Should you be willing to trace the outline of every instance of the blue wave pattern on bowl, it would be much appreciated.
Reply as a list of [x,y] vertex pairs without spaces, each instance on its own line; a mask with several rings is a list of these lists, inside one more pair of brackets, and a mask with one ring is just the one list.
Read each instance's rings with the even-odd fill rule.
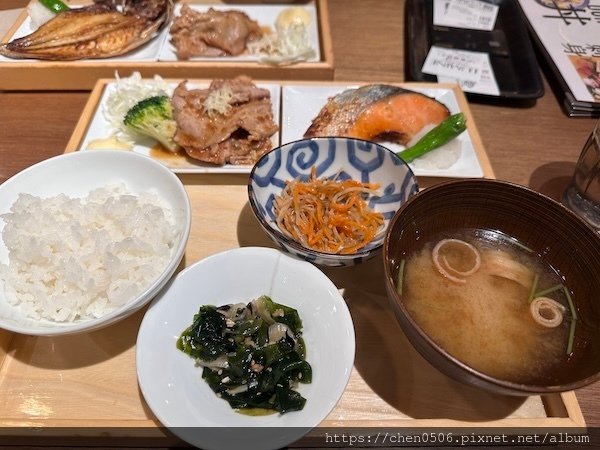
[[279,196],[287,181],[298,179],[305,181],[310,177],[311,169],[315,166],[317,178],[355,179],[367,183],[379,183],[381,195],[369,197],[369,206],[385,216],[385,229],[396,211],[409,197],[417,192],[418,187],[413,174],[409,167],[391,151],[375,143],[355,139],[339,138],[317,138],[289,143],[273,150],[261,158],[251,172],[249,184],[249,194],[252,207],[261,224],[274,241],[291,253],[318,264],[342,266],[355,264],[371,257],[375,251],[381,247],[384,235],[384,230],[361,251],[353,255],[330,255],[303,248],[300,244],[284,235],[278,228],[274,211],[274,200]]

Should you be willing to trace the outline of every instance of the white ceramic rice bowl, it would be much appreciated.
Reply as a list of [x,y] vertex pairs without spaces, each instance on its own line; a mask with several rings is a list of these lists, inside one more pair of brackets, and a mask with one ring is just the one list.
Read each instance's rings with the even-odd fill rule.
[[[152,191],[158,193],[161,199],[170,207],[175,223],[180,229],[179,236],[167,265],[147,289],[120,307],[98,318],[69,322],[57,322],[45,319],[36,320],[25,316],[18,307],[8,304],[4,288],[4,282],[0,279],[0,328],[23,334],[36,335],[59,335],[87,331],[106,326],[124,318],[138,310],[150,301],[169,280],[182,260],[191,228],[191,206],[185,188],[177,176],[164,166],[148,157],[131,152],[111,150],[99,150],[97,151],[68,153],[45,160],[25,169],[0,185],[0,214],[8,213],[20,194],[25,193],[44,198],[55,196],[62,193],[72,197],[84,197],[92,190],[109,185],[123,183],[130,192],[137,193]],[[0,238],[0,263],[8,264],[8,250],[3,240]],[[0,233],[5,228],[5,221],[0,218]]]

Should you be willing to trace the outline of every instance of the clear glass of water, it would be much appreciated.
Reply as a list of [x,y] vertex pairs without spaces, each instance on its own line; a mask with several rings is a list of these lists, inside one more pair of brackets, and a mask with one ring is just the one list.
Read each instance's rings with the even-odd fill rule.
[[595,127],[582,150],[576,165],[574,174],[569,185],[562,195],[562,203],[583,218],[600,233],[600,121],[598,121]]

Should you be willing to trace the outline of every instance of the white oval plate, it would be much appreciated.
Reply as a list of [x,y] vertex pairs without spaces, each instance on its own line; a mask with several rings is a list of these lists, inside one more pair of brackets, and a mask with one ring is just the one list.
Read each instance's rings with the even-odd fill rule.
[[[295,441],[320,423],[334,407],[345,389],[353,366],[355,350],[355,338],[352,320],[345,302],[334,284],[315,266],[277,250],[268,248],[246,247],[223,252],[201,260],[180,273],[152,303],[142,322],[137,339],[136,361],[139,385],[148,405],[163,425],[190,444],[206,449],[217,448],[280,448]],[[303,411],[263,416],[248,416],[235,412],[226,401],[217,397],[201,377],[202,371],[189,356],[176,348],[176,342],[182,331],[190,325],[200,306],[207,304],[218,305],[250,301],[263,294],[269,295],[274,301],[297,309],[303,324],[303,335],[307,349],[307,360],[313,368],[312,384],[300,384],[298,390],[307,400]]]

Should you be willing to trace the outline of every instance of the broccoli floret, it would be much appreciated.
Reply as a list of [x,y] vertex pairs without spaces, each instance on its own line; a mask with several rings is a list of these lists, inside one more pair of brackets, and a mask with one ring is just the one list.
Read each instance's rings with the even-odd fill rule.
[[154,138],[170,151],[177,151],[180,146],[174,141],[174,137],[177,126],[173,116],[173,110],[168,96],[153,96],[140,101],[131,108],[126,114],[123,123],[130,129],[140,134]]

